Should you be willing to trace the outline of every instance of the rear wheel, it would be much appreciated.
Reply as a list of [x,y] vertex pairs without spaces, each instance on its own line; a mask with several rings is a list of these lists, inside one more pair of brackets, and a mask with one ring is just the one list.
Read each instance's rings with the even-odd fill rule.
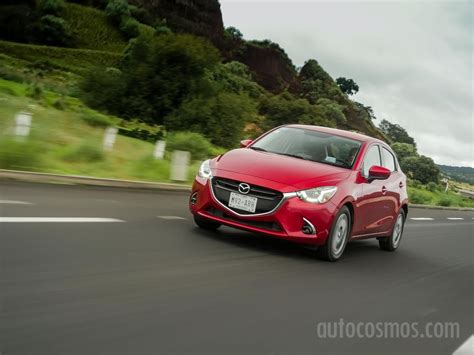
[[197,226],[203,229],[210,230],[217,230],[221,225],[221,224],[208,220],[204,219],[204,218],[194,215],[194,220]]
[[350,235],[351,227],[351,217],[349,209],[344,205],[338,213],[332,225],[330,234],[325,244],[317,249],[317,256],[324,260],[331,261],[335,261],[339,260],[342,255],[344,251]]
[[398,215],[394,225],[393,230],[391,235],[387,237],[379,238],[379,246],[382,250],[391,251],[395,251],[399,247],[403,233],[405,218],[405,214],[403,209],[401,209]]

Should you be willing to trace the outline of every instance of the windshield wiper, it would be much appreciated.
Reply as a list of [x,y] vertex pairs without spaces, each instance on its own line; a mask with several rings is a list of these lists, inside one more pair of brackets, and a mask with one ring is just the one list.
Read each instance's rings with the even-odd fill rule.
[[301,156],[293,154],[285,153],[278,153],[278,154],[291,157],[300,159],[305,160],[309,160]]
[[263,148],[251,146],[251,147],[248,148],[258,151],[267,152],[267,150]]

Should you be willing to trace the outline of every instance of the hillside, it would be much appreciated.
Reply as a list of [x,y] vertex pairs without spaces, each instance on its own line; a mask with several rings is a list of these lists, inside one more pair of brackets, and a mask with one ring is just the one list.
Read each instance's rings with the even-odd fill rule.
[[457,181],[466,183],[474,185],[474,168],[468,167],[462,167],[442,165],[438,165],[441,171],[451,179]]
[[[283,49],[271,41],[247,41],[240,38],[232,38],[224,30],[220,5],[217,0],[196,1],[190,0],[165,0],[157,1],[129,0],[130,4],[135,6],[141,11],[133,10],[139,15],[138,19],[149,25],[157,22],[177,33],[189,33],[209,39],[220,51],[225,62],[237,61],[246,65],[254,81],[273,94],[278,95],[287,90],[296,98],[314,97],[327,100],[323,106],[315,106],[313,114],[320,115],[324,112],[331,114],[336,109],[336,115],[343,115],[344,119],[334,119],[331,125],[346,129],[359,131],[381,139],[387,138],[375,127],[368,114],[341,92],[335,82],[321,67],[313,73],[311,78],[303,78]],[[8,31],[0,32],[0,37],[11,41],[0,40],[0,52],[4,55],[0,60],[0,76],[6,79],[11,77],[30,82],[36,81],[43,82],[50,88],[52,82],[59,87],[75,87],[80,78],[95,67],[120,67],[127,42],[125,35],[119,27],[111,22],[104,11],[103,2],[99,0],[75,0],[74,3],[66,2],[60,15],[67,25],[70,37],[69,48],[47,45],[27,32],[34,30],[25,23],[21,28],[21,21],[16,24],[24,35],[16,41],[29,43],[14,43]],[[20,1],[18,5],[9,5],[2,8],[14,13],[23,11],[28,14],[29,23],[39,16],[28,1]],[[148,26],[139,24],[140,32],[153,30]],[[326,124],[322,117],[310,121],[316,124]],[[322,89],[308,89],[307,83],[314,85],[322,85]],[[286,123],[298,122],[299,118],[289,116]],[[309,100],[312,105],[317,105],[317,100]],[[312,107],[304,109],[313,111]]]

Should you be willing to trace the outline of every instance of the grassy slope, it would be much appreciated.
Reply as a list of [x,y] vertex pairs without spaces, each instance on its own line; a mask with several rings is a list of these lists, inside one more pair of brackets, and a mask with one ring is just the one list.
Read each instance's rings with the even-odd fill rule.
[[118,66],[122,57],[120,53],[82,49],[65,48],[37,45],[22,44],[4,41],[0,41],[0,53],[26,61],[33,62],[40,60],[49,61],[59,68],[79,74],[83,73],[85,68],[96,66]]
[[124,50],[127,44],[118,29],[109,23],[104,12],[94,8],[71,3],[66,3],[66,7],[62,17],[70,24],[73,33],[74,42],[77,48],[96,50],[120,53]]
[[[46,92],[41,100],[37,101],[25,96],[28,90],[26,85],[0,80],[0,168],[95,176],[102,177],[151,181],[169,181],[170,160],[157,161],[153,159],[152,155],[154,148],[153,144],[127,137],[118,136],[114,150],[108,153],[102,152],[101,145],[103,137],[104,129],[87,125],[81,118],[85,108],[81,102],[74,98],[65,98],[67,110],[58,110],[50,106],[60,97],[52,92]],[[33,113],[33,121],[31,135],[25,142],[15,141],[11,135],[14,124],[14,117],[16,113],[23,110],[27,110]],[[189,181],[194,176],[198,162],[194,162],[189,171]]]

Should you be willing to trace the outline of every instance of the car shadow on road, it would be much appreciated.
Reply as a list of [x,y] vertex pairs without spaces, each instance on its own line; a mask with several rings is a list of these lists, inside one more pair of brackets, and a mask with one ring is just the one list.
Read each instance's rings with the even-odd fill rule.
[[[278,238],[255,233],[235,230],[225,228],[217,231],[206,231],[195,227],[195,232],[201,236],[210,240],[227,244],[231,246],[268,254],[303,260],[317,260],[315,247],[283,240]],[[346,260],[355,257],[367,257],[375,253],[383,253],[379,249],[377,240],[371,239],[367,240],[351,241],[346,247],[342,260]]]

